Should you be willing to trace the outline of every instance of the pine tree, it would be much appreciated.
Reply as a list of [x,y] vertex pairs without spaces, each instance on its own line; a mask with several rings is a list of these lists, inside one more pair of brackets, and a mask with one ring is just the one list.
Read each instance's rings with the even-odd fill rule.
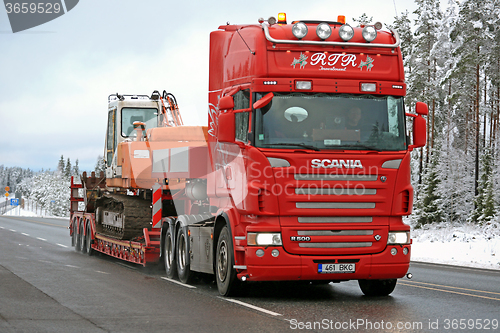
[[98,177],[100,173],[101,172],[105,172],[106,166],[104,158],[104,156],[100,155],[99,155],[97,159],[97,161],[95,167],[95,172]]
[[432,155],[431,160],[424,176],[421,194],[417,202],[417,209],[416,213],[417,223],[416,227],[419,228],[426,224],[441,222],[443,213],[440,209],[441,198],[437,189],[439,185],[437,162],[439,155],[436,150]]
[[64,170],[64,176],[66,179],[70,179],[71,175],[72,168],[71,163],[69,157],[67,160],[66,166]]
[[373,17],[369,17],[365,14],[367,13],[363,13],[359,18],[353,18],[353,21],[358,23],[359,26],[365,26],[370,24],[371,22],[372,24]]
[[57,171],[58,173],[62,174],[64,173],[65,167],[64,158],[62,154],[58,164]]
[[78,159],[76,159],[75,164],[73,168],[72,175],[77,176],[81,175],[80,174],[79,166],[79,162]]

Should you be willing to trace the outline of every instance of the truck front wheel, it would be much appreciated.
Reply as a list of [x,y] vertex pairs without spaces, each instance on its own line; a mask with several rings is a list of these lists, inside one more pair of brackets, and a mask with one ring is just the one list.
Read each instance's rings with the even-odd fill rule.
[[215,274],[219,293],[223,296],[229,296],[234,293],[236,288],[235,284],[238,282],[236,278],[236,272],[233,266],[234,266],[233,249],[231,243],[231,238],[227,226],[224,226],[222,229],[218,239],[217,245]]
[[385,280],[358,280],[359,286],[363,293],[367,296],[386,296],[393,292],[397,283],[397,279],[387,279]]

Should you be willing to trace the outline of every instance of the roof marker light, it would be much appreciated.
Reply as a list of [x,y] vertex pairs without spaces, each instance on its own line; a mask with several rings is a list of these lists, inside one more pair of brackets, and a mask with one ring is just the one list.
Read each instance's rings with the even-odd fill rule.
[[346,24],[343,24],[339,29],[339,35],[343,40],[347,42],[348,41],[354,36],[354,30],[350,25]]
[[308,29],[306,24],[302,22],[296,22],[292,28],[292,32],[295,37],[299,39],[300,39],[304,38],[307,34],[308,33]]
[[339,15],[337,21],[338,22],[342,24],[345,24],[346,20],[345,22],[345,16],[343,15]]
[[325,40],[331,36],[332,30],[329,24],[328,24],[324,22],[318,25],[316,29],[316,33],[319,38],[323,40]]
[[278,16],[278,24],[287,24],[286,15],[286,13],[279,13]]

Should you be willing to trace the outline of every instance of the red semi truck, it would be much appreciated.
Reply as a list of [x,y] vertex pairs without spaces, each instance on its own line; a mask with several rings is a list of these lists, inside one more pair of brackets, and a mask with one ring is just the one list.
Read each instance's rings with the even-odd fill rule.
[[[361,290],[367,295],[388,295],[394,290],[397,280],[408,273],[411,249],[410,228],[401,218],[412,213],[413,190],[410,181],[410,152],[425,145],[427,105],[418,102],[415,114],[405,114],[404,99],[406,88],[399,36],[395,31],[383,31],[380,24],[352,27],[341,17],[335,22],[299,21],[288,24],[283,13],[277,19],[272,17],[253,25],[225,25],[210,34],[210,58],[208,126],[162,126],[159,120],[155,126],[135,126],[139,132],[135,140],[110,145],[117,119],[110,118],[108,128],[106,176],[93,181],[100,184],[86,194],[90,209],[72,212],[71,227],[78,248],[100,251],[127,260],[143,264],[162,258],[168,277],[188,282],[195,272],[214,274],[220,294],[229,295],[244,281],[339,281],[358,280]],[[124,221],[133,221],[132,205],[151,204],[150,225],[143,228],[143,235],[127,240],[116,240],[105,232],[113,232],[123,235]],[[407,115],[413,118],[413,142],[408,138],[406,126]],[[115,205],[122,201],[124,206],[118,210]],[[121,171],[128,165],[128,176]],[[115,109],[118,119],[122,108]],[[92,181],[84,176],[83,184]],[[148,134],[141,140],[143,129]]]

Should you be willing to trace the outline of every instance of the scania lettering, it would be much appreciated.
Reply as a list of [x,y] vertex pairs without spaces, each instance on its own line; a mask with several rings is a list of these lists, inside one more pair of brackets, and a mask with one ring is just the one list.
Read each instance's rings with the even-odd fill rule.
[[322,160],[318,159],[314,159],[311,163],[312,164],[312,168],[353,168],[351,169],[358,168],[363,169],[363,166],[360,160],[330,160],[326,159]]

